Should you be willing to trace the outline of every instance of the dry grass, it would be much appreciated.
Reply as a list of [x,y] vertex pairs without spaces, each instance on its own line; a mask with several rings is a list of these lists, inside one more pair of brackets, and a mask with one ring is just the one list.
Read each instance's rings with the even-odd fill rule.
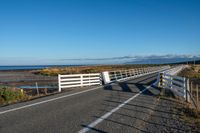
[[180,73],[179,76],[181,76],[189,78],[195,78],[200,79],[200,65],[195,65],[197,66],[192,66],[189,68],[187,68]]
[[198,129],[200,129],[200,111],[196,109],[190,107],[190,106],[187,106],[183,107],[179,109],[182,115],[181,116],[183,120],[189,123],[192,123],[194,126],[195,127]]
[[200,128],[200,110],[195,108],[189,104],[184,102],[185,101],[183,101],[178,97],[173,96],[175,95],[171,95],[174,93],[169,90],[165,90],[167,91],[158,97],[162,100],[164,100],[162,99],[169,101],[170,101],[176,104],[177,108],[172,109],[173,113],[178,113],[182,114],[180,116],[182,120],[193,125],[198,131]]
[[2,106],[16,103],[21,102],[27,101],[35,99],[42,97],[43,97],[56,94],[57,92],[53,91],[55,92],[49,92],[48,94],[48,91],[44,89],[45,90],[40,90],[40,94],[39,95],[35,94],[33,96],[33,92],[32,91],[29,95],[27,90],[24,90],[22,93],[21,89],[5,86],[0,86],[0,107]]
[[[196,86],[198,85],[200,88],[200,65],[194,65],[196,66],[191,66],[191,67],[184,70],[180,73],[179,72],[179,76],[186,77],[190,79],[190,83],[191,93],[195,101],[197,102],[197,91]],[[198,103],[198,107],[200,107],[200,91],[198,88],[198,100],[199,98],[197,105]]]
[[106,71],[112,71],[117,70],[130,69],[142,67],[152,66],[154,65],[105,65],[103,66],[86,66],[70,67],[62,67],[52,68],[48,68],[40,70],[34,71],[35,74],[38,74],[50,76],[57,76],[59,74],[72,74],[89,73],[96,73]]

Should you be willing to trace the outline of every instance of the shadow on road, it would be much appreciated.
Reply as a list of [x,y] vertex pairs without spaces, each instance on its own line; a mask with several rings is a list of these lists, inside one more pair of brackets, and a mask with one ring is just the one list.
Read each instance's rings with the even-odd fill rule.
[[97,129],[93,127],[90,127],[86,125],[82,125],[83,128],[87,128],[91,130],[92,131],[94,131],[98,133],[109,133],[102,130]]
[[[187,132],[192,131],[192,127],[189,122],[185,122],[180,118],[183,116],[180,111],[177,110],[179,109],[176,104],[180,104],[182,103],[177,103],[173,100],[171,99],[167,99],[159,98],[158,100],[158,88],[156,88],[152,87],[151,89],[146,91],[140,95],[140,96],[129,103],[128,102],[125,106],[121,107],[120,111],[113,112],[112,116],[104,120],[104,123],[108,123],[111,125],[115,126],[119,126],[122,128],[131,128],[133,133],[134,132],[146,132],[144,133],[151,132],[161,132],[165,131],[172,132]],[[124,103],[120,101],[112,96],[110,100],[109,101],[109,97],[107,97],[108,99],[104,101],[103,105],[108,108],[116,108],[116,106],[121,104]],[[136,85],[141,89],[144,89],[144,85],[138,84],[140,85]],[[111,110],[109,109],[105,110],[104,108],[101,112],[108,112]],[[92,116],[96,119],[97,118],[101,118],[98,116]]]
[[[112,113],[112,115],[107,118],[102,123],[97,126],[99,127],[91,128],[90,129],[95,132],[104,133],[112,131],[113,132],[142,132],[146,133],[153,132],[187,132],[192,131],[192,126],[188,123],[184,122],[180,119],[182,115],[180,111],[178,111],[179,107],[176,106],[182,104],[178,102],[174,102],[174,100],[168,99],[163,99],[160,95],[161,90],[159,88],[152,86],[137,97],[122,107],[117,111]],[[139,81],[135,82],[134,81],[120,82],[115,86],[108,86],[104,87],[104,90],[112,91],[109,96],[107,96],[104,100],[102,104],[103,108],[99,109],[100,114],[104,114],[110,111],[123,103],[128,99],[137,93],[144,90],[148,86],[155,82],[155,76],[151,76],[153,77],[148,77]],[[102,117],[97,115],[92,116],[95,120]],[[119,128],[117,129],[128,129],[125,131],[115,130],[114,126]],[[113,129],[110,128],[112,125]]]
[[109,85],[104,86],[104,90],[113,90],[113,89],[112,85],[108,84]]
[[125,82],[119,82],[118,84],[121,88],[123,92],[133,92],[129,87],[127,83]]

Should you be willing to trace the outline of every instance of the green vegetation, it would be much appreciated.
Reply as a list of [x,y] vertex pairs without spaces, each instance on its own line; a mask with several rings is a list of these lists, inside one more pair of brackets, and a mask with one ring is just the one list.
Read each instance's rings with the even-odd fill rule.
[[88,73],[96,73],[106,71],[113,71],[117,70],[130,69],[144,67],[155,66],[157,65],[103,65],[99,66],[86,66],[70,67],[64,67],[48,68],[40,70],[34,71],[35,74],[38,74],[50,76],[57,76],[59,74],[71,74]]
[[25,100],[29,97],[21,91],[22,90],[7,87],[5,86],[0,86],[0,105],[14,103],[20,101],[21,101]]

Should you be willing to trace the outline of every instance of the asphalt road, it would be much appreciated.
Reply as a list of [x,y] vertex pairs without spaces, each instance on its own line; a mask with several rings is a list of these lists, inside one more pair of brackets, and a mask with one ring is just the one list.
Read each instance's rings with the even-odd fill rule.
[[151,74],[149,75],[127,81],[123,82],[116,83],[111,85],[98,88],[93,89],[95,90],[87,91],[92,88],[84,88],[84,92],[78,93],[83,89],[81,89],[43,98],[38,99],[31,101],[8,106],[0,108],[0,133],[75,133],[81,131],[82,133],[86,131],[89,132],[108,132],[113,133],[144,132],[148,132],[148,128],[144,130],[144,122],[149,118],[153,108],[156,106],[157,98],[156,98],[160,91],[156,88],[150,87],[146,87],[155,82],[156,74]]

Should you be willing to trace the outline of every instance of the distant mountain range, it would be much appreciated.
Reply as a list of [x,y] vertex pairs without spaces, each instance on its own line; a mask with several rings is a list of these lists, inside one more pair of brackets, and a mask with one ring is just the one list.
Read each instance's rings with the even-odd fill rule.
[[127,64],[177,64],[182,63],[187,64],[187,62],[191,64],[195,63],[194,62],[194,59],[196,64],[200,64],[200,58],[194,58],[180,57],[176,58],[178,57],[168,57],[170,58],[162,57],[164,58],[160,57],[152,57],[150,58],[136,59],[132,61],[124,63]]
[[174,64],[195,64],[193,63],[198,64],[200,64],[200,60],[195,60],[195,62],[193,61],[180,62],[176,63],[171,63]]

